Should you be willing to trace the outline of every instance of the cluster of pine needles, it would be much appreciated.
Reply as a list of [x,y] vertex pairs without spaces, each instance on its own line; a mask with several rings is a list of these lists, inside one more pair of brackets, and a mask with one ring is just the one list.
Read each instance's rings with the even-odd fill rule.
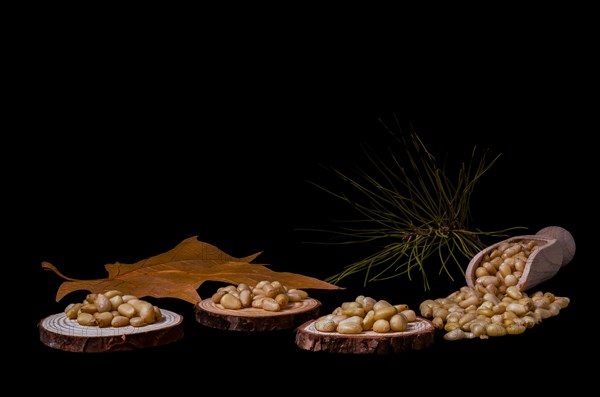
[[445,164],[440,165],[413,129],[407,135],[395,132],[382,122],[386,130],[402,150],[395,152],[393,147],[389,148],[388,157],[382,158],[367,146],[363,147],[371,171],[360,169],[353,177],[332,167],[328,169],[351,188],[346,192],[334,191],[314,182],[310,183],[348,204],[360,215],[357,219],[341,221],[344,226],[337,230],[309,229],[305,230],[331,233],[338,240],[315,242],[319,244],[366,244],[377,247],[374,253],[346,266],[342,270],[324,280],[337,285],[346,277],[359,273],[364,273],[364,283],[387,280],[405,275],[412,281],[414,272],[421,275],[425,290],[430,290],[427,267],[437,267],[437,275],[446,274],[453,282],[455,272],[460,272],[463,278],[466,266],[472,257],[485,247],[481,237],[504,237],[508,231],[523,227],[514,227],[492,231],[482,231],[471,226],[470,201],[475,186],[480,179],[496,162],[500,154],[489,160],[484,154],[479,156],[475,146],[468,161],[460,164],[456,178],[450,178],[445,171]]

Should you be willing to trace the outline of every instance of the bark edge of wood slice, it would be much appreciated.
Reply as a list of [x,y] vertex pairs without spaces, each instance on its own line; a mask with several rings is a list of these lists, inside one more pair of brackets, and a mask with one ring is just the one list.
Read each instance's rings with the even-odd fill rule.
[[47,346],[52,348],[70,352],[93,353],[120,351],[128,351],[158,346],[176,342],[184,336],[183,316],[165,309],[161,309],[164,318],[159,322],[139,327],[128,326],[124,327],[110,327],[84,326],[80,325],[74,320],[68,319],[64,312],[48,316],[38,323],[40,341]]
[[319,352],[354,354],[370,354],[383,355],[424,349],[435,342],[436,330],[431,321],[418,316],[416,320],[409,323],[408,330],[399,332],[379,333],[372,331],[363,332],[359,334],[341,334],[337,332],[322,332],[315,329],[314,324],[316,320],[306,322],[297,328],[295,342],[298,347],[304,350]]
[[283,310],[275,312],[268,311],[260,308],[225,309],[219,304],[214,303],[211,298],[205,299],[195,305],[195,314],[197,322],[208,327],[222,330],[252,332],[253,331],[274,331],[292,329],[305,322],[314,319],[318,317],[321,305],[320,301],[310,297],[298,302],[292,302]]

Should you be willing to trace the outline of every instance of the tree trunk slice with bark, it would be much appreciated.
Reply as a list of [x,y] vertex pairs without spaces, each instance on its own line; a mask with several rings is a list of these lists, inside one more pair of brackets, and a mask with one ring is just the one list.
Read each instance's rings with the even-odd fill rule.
[[134,350],[162,345],[174,342],[182,338],[184,333],[183,326],[183,316],[161,308],[163,319],[159,322],[139,327],[128,326],[122,327],[110,327],[84,326],[78,324],[76,320],[68,319],[64,313],[55,314],[47,317],[38,324],[41,342],[50,347],[70,352],[77,352],[90,353]]
[[280,311],[274,312],[252,307],[239,309],[226,309],[220,304],[214,303],[210,297],[201,301],[195,305],[196,320],[201,324],[209,327],[223,330],[244,331],[275,331],[279,330],[292,329],[307,321],[318,317],[321,304],[318,300],[312,298],[308,298],[298,302],[290,302],[286,308]]
[[409,323],[407,331],[397,332],[379,333],[372,331],[363,332],[359,334],[341,334],[337,332],[320,332],[314,327],[315,321],[308,321],[297,328],[295,342],[300,349],[318,352],[362,354],[373,354],[382,355],[423,349],[431,345],[435,339],[435,328],[431,322],[418,316],[415,321]]

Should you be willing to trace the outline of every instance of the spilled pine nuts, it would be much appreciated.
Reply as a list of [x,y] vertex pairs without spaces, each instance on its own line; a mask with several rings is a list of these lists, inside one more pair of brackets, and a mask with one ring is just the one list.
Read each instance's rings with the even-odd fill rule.
[[502,244],[482,258],[481,264],[475,269],[476,280],[473,287],[465,286],[443,298],[424,300],[419,307],[421,316],[431,319],[435,327],[445,331],[443,338],[451,341],[469,338],[487,339],[493,337],[521,334],[546,319],[558,315],[560,311],[568,306],[571,301],[566,297],[556,297],[552,293],[540,291],[530,294],[520,290],[517,285],[529,257],[537,248],[537,242],[524,240]]
[[121,292],[117,290],[112,290],[102,293],[92,293],[87,295],[83,302],[79,303],[71,303],[63,310],[67,318],[76,321],[79,325],[86,326],[93,326],[102,328],[109,327],[122,327],[130,325],[136,327],[140,327],[159,322],[163,319],[162,313],[160,308],[144,300],[139,299],[132,295],[125,295]]
[[303,290],[293,288],[289,288],[278,281],[273,281],[263,280],[253,286],[243,283],[221,287],[212,295],[211,300],[216,304],[225,309],[237,310],[251,307],[268,311],[275,312],[285,310],[292,302],[299,302],[308,298],[308,293]]

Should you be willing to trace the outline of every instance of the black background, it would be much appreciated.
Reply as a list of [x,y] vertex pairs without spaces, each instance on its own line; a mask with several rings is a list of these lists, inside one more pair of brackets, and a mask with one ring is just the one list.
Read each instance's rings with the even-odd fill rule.
[[[590,264],[582,230],[592,222],[586,206],[592,196],[586,189],[595,179],[587,156],[590,143],[589,106],[578,96],[583,82],[571,63],[579,61],[564,49],[559,53],[570,62],[548,63],[557,53],[538,54],[481,52],[476,58],[454,52],[452,60],[441,53],[422,78],[409,71],[395,70],[387,55],[369,54],[371,73],[354,66],[355,57],[334,57],[330,52],[294,51],[285,46],[256,46],[239,38],[212,49],[204,40],[193,46],[141,36],[122,41],[91,35],[83,41],[69,30],[51,35],[35,35],[35,62],[24,63],[24,86],[15,102],[28,105],[8,151],[18,153],[18,173],[8,169],[7,182],[15,187],[14,208],[28,208],[10,213],[19,220],[11,229],[19,269],[25,268],[29,299],[27,314],[26,349],[38,371],[59,377],[65,374],[90,374],[124,365],[160,374],[165,382],[200,383],[228,372],[236,379],[330,380],[335,384],[332,368],[370,380],[383,373],[401,373],[407,384],[427,372],[442,377],[462,376],[467,368],[482,375],[510,367],[551,369],[588,353],[595,339],[589,335]],[[553,224],[570,230],[578,246],[574,260],[538,289],[569,297],[572,304],[559,315],[520,335],[487,340],[441,341],[422,351],[388,356],[352,356],[301,351],[295,346],[293,331],[250,334],[210,330],[196,323],[191,304],[168,298],[155,301],[161,307],[178,312],[185,317],[185,338],[171,345],[126,353],[80,354],[57,351],[41,344],[36,324],[46,316],[62,311],[67,303],[80,300],[84,295],[74,294],[57,303],[54,298],[62,279],[41,269],[41,261],[48,261],[68,276],[83,279],[105,277],[105,263],[132,263],[168,250],[192,235],[237,257],[261,251],[257,263],[268,263],[273,270],[295,272],[323,279],[362,255],[362,248],[306,244],[317,237],[298,230],[304,228],[336,228],[335,220],[354,213],[309,183],[339,184],[322,166],[353,169],[363,163],[362,143],[385,149],[388,144],[380,119],[402,131],[415,130],[436,157],[466,160],[474,147],[502,156],[478,184],[472,198],[473,225],[485,230],[525,225],[528,234]],[[344,291],[309,291],[323,303],[322,313],[361,294],[417,306],[423,299],[442,297],[466,283],[439,277],[430,292],[404,278],[364,287],[361,279],[349,280]],[[198,291],[207,298],[219,285],[207,281]]]

